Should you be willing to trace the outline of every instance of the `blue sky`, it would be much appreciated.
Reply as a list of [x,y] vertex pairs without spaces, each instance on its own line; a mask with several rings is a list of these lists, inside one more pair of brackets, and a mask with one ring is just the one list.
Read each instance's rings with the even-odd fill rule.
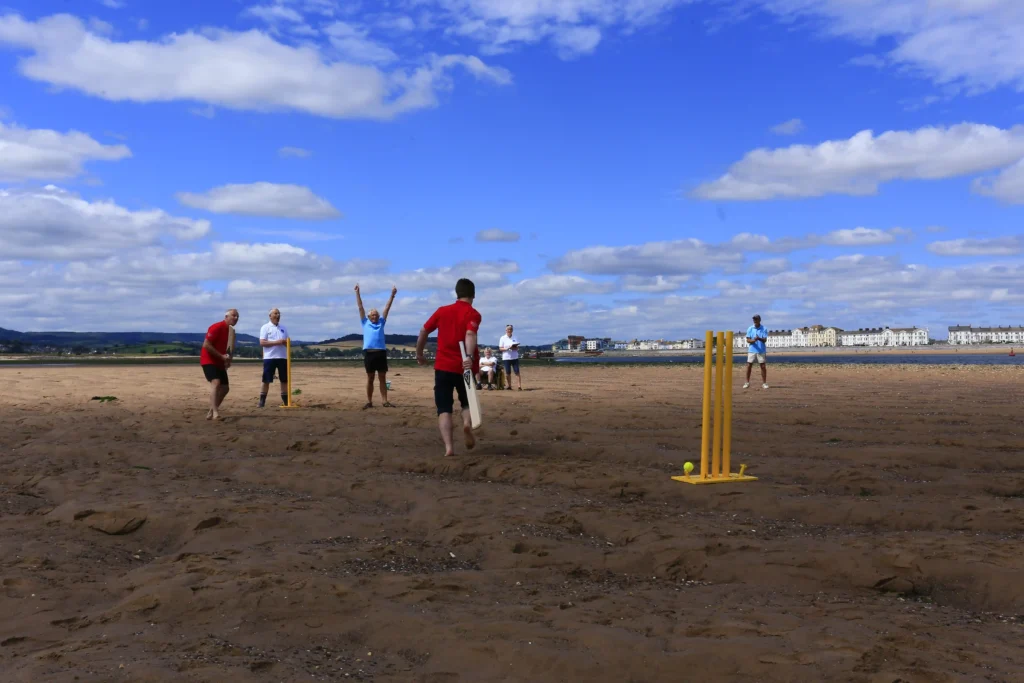
[[942,339],[949,324],[1020,324],[1024,153],[1024,7],[1010,0],[969,3],[920,0],[394,0],[385,3],[297,0],[181,2],[8,0],[0,19],[0,326],[24,330],[201,330],[230,306],[241,309],[240,329],[254,332],[276,305],[296,338],[315,340],[356,330],[352,286],[359,281],[371,304],[380,304],[393,283],[401,289],[389,328],[412,334],[463,275],[478,282],[478,306],[497,337],[506,321],[536,344],[575,334],[636,338],[698,336],[707,328],[743,329],[754,311],[773,329],[821,323],[845,327],[920,325]]

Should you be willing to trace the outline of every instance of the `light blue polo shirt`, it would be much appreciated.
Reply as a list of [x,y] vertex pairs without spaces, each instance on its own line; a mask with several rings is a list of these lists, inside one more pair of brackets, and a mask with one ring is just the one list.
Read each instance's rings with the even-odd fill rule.
[[746,337],[754,339],[754,343],[750,344],[748,348],[748,353],[766,354],[767,329],[762,326],[751,325],[746,332]]
[[362,323],[364,340],[363,345],[363,350],[386,350],[384,327],[386,322],[385,318],[380,318],[378,323],[374,324],[367,318],[363,318]]

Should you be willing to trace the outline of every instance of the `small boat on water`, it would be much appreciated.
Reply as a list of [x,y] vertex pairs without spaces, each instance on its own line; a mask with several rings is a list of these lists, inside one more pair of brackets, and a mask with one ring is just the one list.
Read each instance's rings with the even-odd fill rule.
[[1011,357],[1015,357],[1016,354],[1015,353],[1012,347],[1008,355]]

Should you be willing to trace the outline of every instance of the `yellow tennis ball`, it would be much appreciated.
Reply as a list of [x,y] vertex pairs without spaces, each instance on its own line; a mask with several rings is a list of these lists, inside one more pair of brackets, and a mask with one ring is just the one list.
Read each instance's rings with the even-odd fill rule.
[[692,471],[694,467],[694,466],[692,462],[686,462],[684,465],[684,471],[686,475],[689,475]]

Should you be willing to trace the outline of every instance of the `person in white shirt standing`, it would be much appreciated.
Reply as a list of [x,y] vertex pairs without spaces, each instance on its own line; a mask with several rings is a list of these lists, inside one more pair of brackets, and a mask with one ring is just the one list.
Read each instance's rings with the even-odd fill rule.
[[263,349],[263,365],[262,386],[259,401],[259,407],[264,408],[269,388],[276,373],[280,382],[282,405],[288,405],[287,388],[288,384],[287,369],[287,346],[288,334],[286,328],[280,325],[281,312],[275,308],[269,312],[269,322],[262,326],[259,337],[260,344]]
[[519,343],[514,334],[514,329],[512,325],[506,325],[506,334],[499,339],[499,350],[501,351],[505,374],[507,390],[512,390],[511,381],[512,374],[514,371],[518,384],[518,390],[522,392],[522,385],[519,364]]

